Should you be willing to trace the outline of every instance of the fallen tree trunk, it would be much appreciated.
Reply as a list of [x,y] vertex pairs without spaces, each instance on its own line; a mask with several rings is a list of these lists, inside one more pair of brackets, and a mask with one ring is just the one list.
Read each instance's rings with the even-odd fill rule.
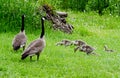
[[55,12],[47,5],[43,5],[43,11],[45,11],[46,15],[47,16],[45,16],[47,20],[51,21],[53,25],[53,29],[63,31],[63,32],[71,34],[72,33],[74,28],[73,27],[73,26],[67,23],[65,18],[69,15],[65,12],[61,12],[57,11]]
[[69,15],[65,12],[56,11],[57,14],[62,18],[64,18],[68,16]]

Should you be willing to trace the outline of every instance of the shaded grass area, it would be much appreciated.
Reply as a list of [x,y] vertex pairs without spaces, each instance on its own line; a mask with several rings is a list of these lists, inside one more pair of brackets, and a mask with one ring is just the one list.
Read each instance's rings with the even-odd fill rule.
[[[13,78],[18,77],[22,78],[26,77],[27,78],[31,78],[35,77],[37,78],[41,77],[46,78],[111,78],[111,77],[115,78],[119,78],[120,76],[120,68],[119,64],[120,59],[119,58],[120,54],[119,43],[119,36],[120,30],[118,29],[119,27],[119,23],[117,18],[109,16],[105,16],[99,17],[98,15],[90,14],[76,13],[68,11],[71,16],[68,17],[67,21],[69,21],[75,28],[73,34],[65,34],[59,31],[58,32],[53,30],[48,27],[46,27],[46,32],[45,36],[46,42],[46,47],[42,53],[41,52],[40,60],[36,62],[36,56],[33,57],[33,61],[31,63],[29,57],[28,57],[24,60],[19,59],[21,58],[22,49],[16,52],[12,50],[12,40],[15,34],[17,34],[17,31],[15,32],[0,33],[0,76],[3,78],[10,77],[8,78]],[[97,49],[95,51],[99,56],[90,55],[86,55],[85,53],[77,51],[78,52],[74,53],[74,46],[65,47],[63,46],[55,46],[55,43],[61,40],[62,39],[68,39],[73,40],[80,39],[86,42],[90,45]],[[26,33],[28,38],[27,45],[32,41],[35,39],[39,38],[39,34],[41,30],[37,30],[32,32],[26,31]],[[103,47],[105,44],[116,52],[113,53],[109,53],[105,52]],[[116,25],[115,27],[112,23],[113,23],[117,24]],[[46,23],[45,26],[46,26],[50,25]],[[92,20],[89,18],[92,17]],[[105,18],[107,19],[109,20],[105,20]],[[105,24],[108,23],[109,25]],[[112,21],[110,20],[113,19]]]

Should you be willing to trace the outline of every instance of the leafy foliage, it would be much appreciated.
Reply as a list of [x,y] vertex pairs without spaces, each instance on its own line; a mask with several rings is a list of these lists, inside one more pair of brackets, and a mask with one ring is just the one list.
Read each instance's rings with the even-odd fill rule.
[[44,4],[52,5],[50,6],[55,9],[57,8],[66,9],[64,10],[70,9],[83,12],[88,12],[95,11],[101,15],[104,14],[118,15],[119,17],[120,13],[120,1],[118,0],[56,0],[58,1],[54,0],[10,0],[4,1],[6,0],[1,0],[0,5],[0,22],[1,20],[0,26],[2,26],[0,30],[0,32],[13,31],[19,31],[19,30],[21,26],[21,15],[24,14],[26,15],[25,22],[25,28],[30,31],[32,32],[32,31],[40,28],[40,19],[41,15],[40,14],[42,13],[38,14],[37,13],[37,9]]
[[61,5],[62,3],[62,8],[66,9],[70,9],[82,11],[83,12],[84,11],[87,4],[88,0],[62,0]]

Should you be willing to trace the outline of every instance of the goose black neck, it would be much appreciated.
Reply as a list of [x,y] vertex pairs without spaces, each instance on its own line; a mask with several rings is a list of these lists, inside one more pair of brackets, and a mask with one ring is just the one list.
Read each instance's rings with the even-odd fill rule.
[[24,15],[22,15],[22,25],[21,30],[23,33],[24,29]]
[[45,34],[44,29],[44,22],[43,18],[41,18],[42,28],[42,30],[40,38],[43,38],[44,34]]

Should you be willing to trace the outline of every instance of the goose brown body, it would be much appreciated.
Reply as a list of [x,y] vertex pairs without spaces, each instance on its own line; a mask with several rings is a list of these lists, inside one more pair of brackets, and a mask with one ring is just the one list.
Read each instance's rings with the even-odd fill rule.
[[24,47],[26,43],[27,39],[24,32],[19,32],[21,33],[18,33],[15,37],[13,41],[13,48],[14,50],[18,50],[20,47]]
[[24,51],[21,58],[22,60],[26,58],[28,56],[30,56],[30,60],[32,60],[32,56],[35,55],[37,55],[37,60],[39,60],[39,56],[40,54],[43,50],[46,44],[45,45],[44,32],[44,18],[41,18],[42,26],[42,30],[41,35],[39,39],[35,40],[29,44],[29,45]]
[[19,48],[23,47],[23,51],[24,50],[26,43],[27,39],[25,34],[24,25],[24,17],[26,16],[22,15],[22,25],[21,30],[14,38],[12,44],[14,50],[18,50]]
[[37,59],[39,58],[39,54],[41,53],[45,46],[45,40],[43,39],[40,39],[33,41],[25,50],[22,55],[22,58],[20,59],[24,59],[29,55],[30,56],[37,55],[38,56]]

